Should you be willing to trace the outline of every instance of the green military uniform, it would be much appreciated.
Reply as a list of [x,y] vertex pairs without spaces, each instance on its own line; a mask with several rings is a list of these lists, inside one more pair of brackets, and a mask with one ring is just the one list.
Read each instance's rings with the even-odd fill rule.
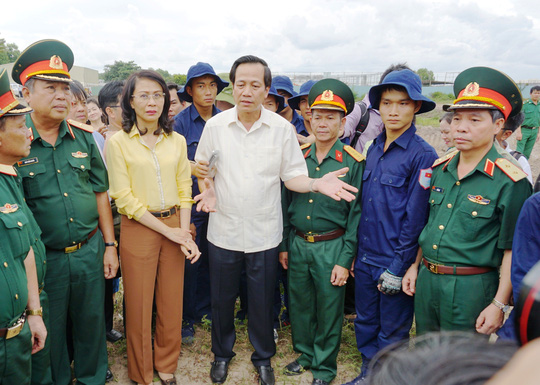
[[103,312],[104,290],[103,261],[104,243],[100,232],[91,238],[78,250],[66,253],[65,248],[75,245],[85,240],[98,227],[98,214],[95,193],[107,191],[108,187],[107,174],[96,144],[91,134],[64,121],[60,125],[59,135],[54,146],[42,140],[30,116],[27,116],[27,126],[32,128],[34,137],[30,155],[17,163],[18,170],[22,178],[26,200],[43,232],[42,238],[47,248],[47,274],[45,278],[45,288],[50,300],[50,321],[51,361],[53,376],[56,383],[67,383],[71,377],[71,371],[66,342],[66,328],[67,316],[71,317],[74,327],[75,361],[80,372],[74,372],[79,381],[86,383],[103,383],[107,366],[107,358]]
[[[51,370],[54,384],[71,384],[71,369],[66,340],[66,324],[69,316],[73,326],[74,364],[74,374],[80,384],[104,384],[106,375],[107,358],[103,304],[104,300],[104,283],[103,260],[105,245],[101,234],[98,229],[98,211],[95,193],[107,192],[108,186],[107,173],[97,146],[86,126],[73,122],[60,121],[57,141],[52,145],[41,138],[30,115],[27,115],[27,126],[32,129],[33,139],[29,156],[18,161],[16,166],[21,177],[26,201],[42,231],[42,240],[46,247],[47,271],[45,278],[45,287],[49,300],[49,330]],[[69,71],[73,64],[73,53],[67,45],[56,40],[42,40],[27,47],[14,64],[12,74],[13,80],[24,86],[31,79],[67,83],[71,81]]]
[[[340,346],[345,290],[345,286],[333,286],[330,281],[332,269],[337,265],[349,269],[356,254],[357,234],[361,210],[360,199],[356,199],[349,203],[343,200],[337,201],[318,193],[294,193],[284,189],[283,199],[284,225],[284,239],[280,251],[289,251],[289,261],[288,272],[290,312],[294,350],[301,354],[297,361],[303,366],[312,370],[313,377],[329,382],[333,380],[337,372],[336,360]],[[321,164],[317,161],[315,144],[303,149],[310,178],[319,178],[327,173],[345,167],[349,167],[349,171],[343,179],[344,182],[357,187],[361,185],[364,167],[363,156],[347,145],[354,157],[344,150],[344,145],[338,139]],[[311,243],[296,235],[296,229],[305,234],[322,234],[339,229],[346,229],[344,236],[331,240]]]
[[[31,246],[30,220],[19,203],[24,201],[15,179],[16,174],[12,166],[0,165],[0,297],[0,329],[14,326],[25,311],[28,299],[27,280],[24,262]],[[19,334],[11,338],[0,337],[0,384],[29,384],[31,369],[31,333],[28,325],[25,321],[23,328]]]
[[[313,378],[329,382],[335,378],[337,371],[337,357],[340,347],[345,291],[345,286],[334,286],[331,282],[332,269],[337,265],[349,270],[356,254],[357,242],[357,231],[360,219],[361,200],[358,198],[349,203],[344,200],[338,201],[318,193],[300,193],[292,192],[284,188],[283,196],[284,238],[279,251],[288,251],[289,310],[292,330],[293,347],[300,355],[297,361],[302,367],[311,369]],[[320,178],[329,173],[348,166],[349,170],[341,180],[360,189],[365,162],[365,157],[349,146],[345,146],[336,137],[336,141],[320,163],[316,155],[318,143],[302,146],[310,178]],[[352,111],[354,103],[354,98],[349,88],[342,82],[332,79],[323,79],[313,86],[307,99],[313,109],[321,108],[325,110]],[[317,240],[318,234],[334,234],[327,240]],[[343,233],[332,233],[337,230]]]
[[522,110],[525,115],[525,118],[521,126],[522,140],[517,141],[516,151],[521,152],[528,159],[529,159],[537,137],[540,124],[540,102],[534,104],[530,99],[524,102]]
[[[492,302],[499,287],[499,269],[505,250],[511,249],[515,225],[522,205],[531,193],[531,186],[522,170],[501,156],[494,144],[472,171],[460,179],[457,170],[461,155],[460,151],[453,152],[434,162],[430,188],[430,208],[428,222],[418,240],[424,254],[416,283],[415,312],[417,333],[442,330],[456,330],[475,331],[477,317]],[[506,119],[519,113],[522,105],[520,91],[510,78],[497,70],[485,67],[475,67],[464,71],[456,79],[454,86],[456,97],[453,106],[444,106],[449,110],[499,110]],[[464,122],[466,129],[473,131],[473,127]]]
[[[416,290],[415,309],[417,333],[440,330],[463,330],[474,331],[476,319],[483,309],[489,305],[494,297],[499,283],[498,267],[500,266],[505,248],[511,250],[515,224],[522,205],[531,193],[531,186],[521,170],[501,157],[493,146],[472,172],[460,180],[457,175],[457,167],[460,156],[459,152],[452,154],[450,160],[436,162],[431,179],[430,208],[429,221],[420,236],[419,241],[425,259],[430,262],[450,266],[466,266],[489,267],[494,269],[484,274],[466,275],[449,275],[433,274],[421,263]],[[472,297],[470,293],[475,293],[476,298]]]

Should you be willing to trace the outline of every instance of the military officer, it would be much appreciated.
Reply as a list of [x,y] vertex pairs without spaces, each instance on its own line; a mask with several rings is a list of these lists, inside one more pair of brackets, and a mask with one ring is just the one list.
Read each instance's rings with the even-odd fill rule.
[[33,138],[30,155],[17,162],[18,172],[22,178],[25,198],[43,232],[42,239],[46,247],[48,269],[45,279],[45,290],[49,296],[51,359],[52,378],[55,384],[71,384],[71,371],[66,342],[66,324],[69,316],[73,325],[74,361],[74,373],[79,383],[90,384],[104,384],[106,375],[107,359],[103,306],[104,298],[104,278],[114,278],[118,264],[110,206],[106,191],[108,187],[107,174],[96,144],[88,126],[65,120],[71,103],[70,80],[69,70],[73,63],[73,54],[70,48],[62,42],[54,40],[42,40],[31,45],[23,52],[14,64],[12,78],[23,86],[23,96],[34,111],[26,119],[27,126],[32,129]]
[[[280,261],[284,269],[288,269],[290,312],[294,350],[300,354],[299,358],[285,367],[285,374],[297,375],[310,368],[313,375],[313,384],[324,385],[329,383],[335,378],[337,371],[336,359],[339,351],[342,327],[345,286],[356,250],[357,240],[356,234],[360,219],[361,206],[359,198],[351,202],[334,200],[321,194],[292,192],[284,188],[283,198],[284,232],[280,255]],[[350,170],[343,177],[344,182],[360,188],[365,157],[349,146],[345,146],[339,139],[340,130],[344,127],[346,114],[353,110],[354,97],[350,88],[339,80],[323,79],[315,84],[309,92],[308,100],[312,111],[311,127],[315,136],[315,143],[302,145],[310,178],[315,178],[347,166]]]
[[469,330],[484,334],[493,333],[501,327],[511,294],[510,271],[512,255],[512,242],[517,218],[524,202],[531,193],[531,186],[522,170],[502,157],[494,147],[493,138],[503,127],[506,119],[517,114],[521,109],[522,101],[519,89],[507,75],[488,67],[474,67],[464,71],[455,79],[454,90],[457,99],[447,109],[454,112],[451,129],[457,151],[435,161],[431,182],[429,220],[418,240],[422,250],[415,264],[421,266],[416,283],[417,268],[413,265],[406,275],[402,288],[409,294],[415,293],[415,309],[417,333],[439,330]]
[[[0,384],[30,384],[31,376],[31,354],[36,353],[44,347],[47,332],[43,323],[38,291],[38,282],[42,281],[43,269],[40,263],[43,259],[40,253],[43,249],[33,217],[26,206],[13,164],[22,157],[28,155],[30,148],[30,132],[26,127],[24,115],[30,113],[31,109],[19,104],[10,88],[8,76],[5,69],[0,76],[0,263],[0,355]],[[34,255],[34,247],[38,263],[37,275]]]

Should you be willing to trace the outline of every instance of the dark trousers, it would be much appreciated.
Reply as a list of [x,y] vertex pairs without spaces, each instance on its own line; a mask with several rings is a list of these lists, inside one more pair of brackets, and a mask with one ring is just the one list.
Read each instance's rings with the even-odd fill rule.
[[235,342],[234,311],[242,269],[245,265],[248,295],[248,332],[249,338],[255,350],[251,358],[254,366],[263,366],[270,365],[270,359],[277,352],[273,337],[273,311],[274,293],[278,263],[278,248],[252,253],[227,250],[216,246],[209,242],[209,247],[212,317],[212,351],[217,361],[230,361],[234,356],[233,347]]
[[205,315],[208,320],[212,319],[210,304],[209,262],[208,257],[208,243],[207,239],[208,219],[208,214],[201,215],[198,213],[192,218],[196,228],[196,242],[202,254],[200,258],[193,264],[186,258],[185,267],[183,305],[183,321],[190,324],[200,322]]

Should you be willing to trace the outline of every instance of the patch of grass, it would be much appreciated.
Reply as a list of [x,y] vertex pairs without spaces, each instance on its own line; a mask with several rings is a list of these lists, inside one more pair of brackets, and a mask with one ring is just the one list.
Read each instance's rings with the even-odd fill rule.
[[431,99],[437,103],[449,104],[453,102],[455,98],[453,94],[451,93],[444,93],[437,91],[435,92],[434,92],[429,95],[430,99]]
[[435,116],[429,117],[430,116],[418,115],[416,121],[416,126],[429,126],[438,127],[439,125],[439,117]]

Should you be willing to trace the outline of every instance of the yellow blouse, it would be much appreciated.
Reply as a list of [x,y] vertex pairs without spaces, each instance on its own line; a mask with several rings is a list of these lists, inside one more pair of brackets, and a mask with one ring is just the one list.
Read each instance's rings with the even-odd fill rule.
[[160,211],[176,206],[183,208],[191,208],[193,201],[191,197],[191,185],[192,185],[190,164],[187,157],[187,150],[186,141],[184,137],[175,132],[168,134],[160,134],[154,148],[150,149],[141,138],[138,129],[134,126],[129,134],[122,130],[110,138],[107,148],[106,156],[109,175],[110,195],[115,201],[120,213],[139,220],[146,211]]

